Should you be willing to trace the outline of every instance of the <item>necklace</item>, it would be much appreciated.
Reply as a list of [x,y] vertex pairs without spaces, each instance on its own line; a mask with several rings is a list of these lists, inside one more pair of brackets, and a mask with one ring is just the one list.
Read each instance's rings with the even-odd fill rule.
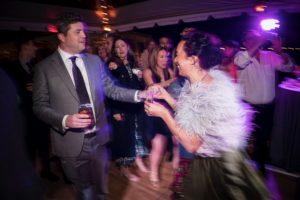
[[192,76],[188,78],[190,83],[192,84],[196,84],[199,83],[203,84],[205,80],[206,80],[209,75],[210,74],[206,71],[205,70],[201,71],[197,71],[199,72],[193,74]]
[[200,80],[200,82],[203,82],[208,75],[208,73],[206,73]]
[[206,74],[202,76],[199,80],[195,81],[195,83],[204,83],[204,81],[208,75],[208,73],[204,73]]

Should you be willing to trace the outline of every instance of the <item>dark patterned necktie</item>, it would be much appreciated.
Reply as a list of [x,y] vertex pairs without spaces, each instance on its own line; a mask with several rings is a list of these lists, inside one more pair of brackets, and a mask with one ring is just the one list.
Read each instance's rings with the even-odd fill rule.
[[77,57],[75,56],[73,56],[69,58],[72,62],[72,69],[75,85],[78,96],[80,100],[80,104],[83,104],[90,103],[90,101],[86,87],[84,81],[82,74],[80,70],[76,64],[76,62],[75,62]]

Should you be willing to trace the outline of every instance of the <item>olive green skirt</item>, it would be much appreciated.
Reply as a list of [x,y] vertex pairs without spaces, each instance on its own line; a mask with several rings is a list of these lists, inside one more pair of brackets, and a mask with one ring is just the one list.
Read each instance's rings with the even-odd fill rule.
[[247,162],[243,153],[236,151],[237,152],[225,153],[220,158],[196,157],[191,163],[188,174],[185,178],[183,184],[183,195],[185,200],[219,200],[261,200],[270,199],[269,193],[261,179]]

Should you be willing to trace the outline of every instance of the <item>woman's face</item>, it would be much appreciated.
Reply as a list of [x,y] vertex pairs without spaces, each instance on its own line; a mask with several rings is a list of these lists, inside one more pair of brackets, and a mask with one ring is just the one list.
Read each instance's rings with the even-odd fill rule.
[[158,53],[157,58],[157,62],[156,67],[163,69],[167,68],[168,64],[167,66],[168,62],[169,56],[167,51],[165,50],[160,50]]
[[108,53],[106,48],[104,47],[106,46],[99,46],[98,49],[98,53],[99,57],[104,58],[108,56]]
[[129,48],[129,46],[125,41],[121,40],[117,40],[115,43],[115,51],[118,57],[122,60],[126,59],[128,54]]
[[177,46],[176,51],[176,55],[174,59],[176,67],[178,68],[179,74],[183,76],[187,76],[188,72],[191,71],[189,65],[190,67],[190,61],[189,61],[185,51],[184,50],[185,41],[180,41],[178,45]]

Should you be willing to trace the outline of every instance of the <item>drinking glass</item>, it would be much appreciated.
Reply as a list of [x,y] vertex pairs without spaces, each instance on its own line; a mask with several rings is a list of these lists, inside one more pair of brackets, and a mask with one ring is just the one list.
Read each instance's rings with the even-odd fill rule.
[[154,89],[148,89],[146,93],[146,101],[153,103],[155,91]]
[[89,117],[92,121],[91,125],[89,126],[92,127],[94,126],[94,119],[93,115],[92,104],[88,103],[86,104],[80,104],[79,109],[79,114],[85,114],[89,115]]

